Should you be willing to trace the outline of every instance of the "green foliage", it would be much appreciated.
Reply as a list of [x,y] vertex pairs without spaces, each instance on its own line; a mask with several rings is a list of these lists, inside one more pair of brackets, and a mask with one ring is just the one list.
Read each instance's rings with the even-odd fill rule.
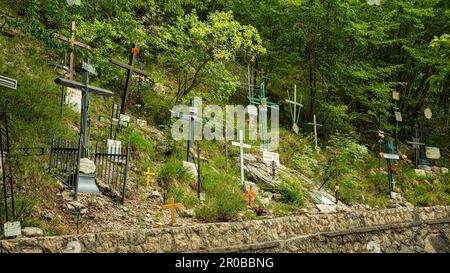
[[159,181],[164,187],[169,188],[173,187],[177,182],[184,184],[188,183],[192,180],[192,176],[190,172],[183,166],[182,162],[174,158],[173,158],[168,161],[162,165],[158,172],[158,177],[157,175]]
[[237,216],[239,212],[245,210],[245,197],[241,190],[235,177],[231,177],[227,175],[206,169],[204,173],[204,185],[206,193],[206,200],[205,204],[196,210],[196,217],[206,222],[229,221],[234,220]]
[[284,179],[282,183],[281,183],[277,186],[276,190],[280,195],[281,193],[281,198],[282,202],[291,205],[295,206],[300,207],[304,206],[306,198],[306,192],[303,188],[299,182],[290,180]]
[[194,207],[198,204],[198,200],[196,195],[191,193],[187,193],[184,188],[180,187],[176,187],[178,188],[170,188],[167,194],[167,198],[173,197],[175,202],[181,202],[185,207],[190,208]]

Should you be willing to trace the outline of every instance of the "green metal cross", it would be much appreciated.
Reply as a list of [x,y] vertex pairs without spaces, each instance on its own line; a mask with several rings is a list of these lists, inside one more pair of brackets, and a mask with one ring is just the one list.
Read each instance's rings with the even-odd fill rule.
[[262,128],[263,151],[268,151],[268,142],[269,144],[268,134],[267,129],[268,131],[267,118],[267,107],[273,108],[278,106],[277,105],[277,104],[269,101],[265,93],[265,85],[264,81],[261,81],[259,94],[256,98],[256,96],[248,96],[248,97],[250,104],[255,105],[259,105],[260,111],[260,117]]

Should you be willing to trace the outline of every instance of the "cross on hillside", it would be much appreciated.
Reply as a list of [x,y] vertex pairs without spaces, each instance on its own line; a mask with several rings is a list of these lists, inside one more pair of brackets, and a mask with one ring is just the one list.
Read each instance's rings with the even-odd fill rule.
[[200,201],[205,201],[204,195],[202,196],[201,176],[201,162],[207,162],[208,164],[208,159],[201,156],[201,152],[199,144],[197,144],[197,150],[196,154],[193,148],[190,149],[190,153],[194,161],[194,163],[198,163],[196,164],[197,176],[197,194]]
[[70,43],[71,51],[70,55],[69,72],[69,79],[73,81],[74,80],[74,76],[75,64],[74,65],[75,58],[74,51],[75,47],[78,47],[90,50],[91,46],[88,45],[78,41],[76,41],[75,37],[76,29],[76,25],[75,21],[72,21],[71,32],[70,39],[65,36],[59,34],[55,34],[56,37],[61,40],[65,42],[69,42]]
[[178,209],[182,208],[182,204],[180,203],[175,203],[173,197],[171,197],[168,202],[167,204],[163,205],[163,208],[166,209],[170,209],[171,211],[171,225],[174,225],[175,223],[175,210]]
[[156,174],[154,172],[150,172],[150,171],[149,167],[146,172],[144,172],[145,177],[146,175],[146,190],[147,188],[147,191],[150,186],[150,182],[151,176],[155,176]]
[[244,188],[245,185],[244,178],[244,148],[251,148],[251,145],[243,143],[243,132],[241,129],[239,132],[239,142],[232,142],[232,145],[240,148],[240,163],[241,181],[241,182]]
[[316,121],[316,116],[314,113],[313,117],[313,121],[312,123],[308,123],[306,124],[314,126],[315,145],[315,148],[318,153],[320,151],[320,147],[318,145],[317,128],[317,126],[323,126],[322,124],[318,124]]
[[95,69],[89,65],[89,61],[87,58],[83,63],[84,76],[83,77],[83,83],[78,82],[61,78],[57,78],[55,81],[56,84],[76,89],[81,90],[82,94],[81,110],[80,133],[80,145],[81,153],[80,157],[83,158],[87,157],[87,153],[88,141],[87,132],[89,109],[89,96],[91,93],[95,95],[102,96],[112,96],[114,93],[108,90],[92,86],[89,85],[89,79],[91,74],[95,73]]
[[[288,104],[289,102],[290,110],[291,114],[293,123],[292,128],[297,135],[299,131],[298,123],[300,115],[300,111],[303,106],[302,102],[301,104],[302,99],[300,99],[300,103],[298,102],[297,101],[297,94],[296,85],[294,85],[294,95],[293,102],[290,98],[289,91],[287,91],[288,97],[289,98],[285,100]],[[299,108],[298,115],[297,112],[297,106]]]
[[394,164],[394,160],[403,160],[407,159],[407,155],[403,155],[393,154],[395,150],[395,146],[392,140],[388,140],[386,144],[386,149],[387,153],[380,152],[379,154],[380,158],[382,158],[387,159],[387,163],[389,182],[389,188],[390,198],[394,198],[395,194],[395,173],[397,169],[395,165]]
[[267,117],[268,107],[273,108],[277,108],[278,106],[274,103],[269,101],[267,96],[266,98],[265,88],[265,84],[263,80],[260,85],[260,91],[258,96],[248,96],[248,99],[251,105],[259,105],[260,113],[260,118],[262,127],[261,132],[262,133],[263,149],[264,151],[268,151],[268,142],[269,144],[268,130]]
[[414,150],[415,168],[416,169],[418,169],[419,161],[419,152],[420,146],[424,146],[426,144],[419,141],[421,140],[419,136],[419,130],[416,123],[415,130],[415,136],[413,139],[413,141],[407,141],[407,143],[412,145]]
[[131,50],[129,64],[126,64],[116,60],[111,59],[110,62],[111,63],[120,67],[123,68],[127,69],[127,77],[124,92],[122,96],[122,103],[120,112],[121,114],[125,114],[126,106],[126,100],[128,99],[130,86],[131,81],[133,73],[135,73],[142,76],[148,77],[147,73],[138,69],[135,69],[134,67],[136,56],[140,51],[140,49],[134,44]]
[[[110,129],[109,138],[110,139],[116,140],[118,127],[121,125],[119,125],[118,110],[118,106],[115,102],[114,104],[113,102],[111,115],[109,118],[105,116],[101,115],[99,117],[99,121],[101,122],[105,120],[108,120],[110,125]],[[114,137],[113,134],[113,130],[114,132]]]

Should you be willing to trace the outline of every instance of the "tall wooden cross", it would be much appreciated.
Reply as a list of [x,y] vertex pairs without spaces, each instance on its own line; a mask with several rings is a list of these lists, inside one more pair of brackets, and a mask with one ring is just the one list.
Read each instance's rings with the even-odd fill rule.
[[167,204],[163,205],[163,208],[166,209],[170,209],[171,211],[171,224],[174,225],[175,223],[175,209],[179,209],[182,208],[182,204],[180,203],[175,203],[173,197],[171,197],[168,202]]
[[190,153],[193,159],[194,159],[194,163],[196,163],[197,177],[197,195],[200,201],[205,201],[204,195],[202,196],[201,174],[201,162],[207,162],[208,164],[208,159],[204,157],[201,156],[201,152],[199,144],[197,142],[197,150],[196,154],[193,148],[191,148]]
[[419,163],[419,152],[420,146],[424,146],[425,144],[426,143],[422,143],[421,144],[417,125],[416,123],[415,130],[415,136],[413,139],[413,141],[407,141],[407,143],[412,145],[414,150],[415,168],[416,169],[418,169]]
[[146,190],[147,188],[147,191],[150,186],[150,182],[151,182],[150,180],[151,176],[155,176],[156,174],[154,172],[150,172],[150,169],[147,169],[146,173],[145,171],[144,174],[146,177]]
[[148,77],[147,73],[138,69],[135,69],[134,67],[136,56],[140,51],[140,49],[134,44],[131,50],[129,64],[126,64],[122,62],[115,60],[111,59],[110,62],[111,63],[123,68],[127,69],[127,76],[124,93],[123,92],[122,99],[122,103],[120,112],[121,114],[125,114],[126,106],[126,100],[128,99],[130,86],[131,81],[133,73],[135,73],[142,76]]
[[92,92],[92,94],[106,97],[111,96],[114,94],[109,90],[91,86],[89,85],[89,81],[90,75],[95,73],[95,69],[89,64],[89,60],[87,58],[83,63],[83,68],[84,72],[83,79],[83,83],[78,82],[61,78],[57,78],[55,81],[56,84],[76,89],[81,90],[82,94],[81,110],[80,133],[80,146],[81,152],[80,157],[83,158],[87,157],[88,137],[86,132],[88,124],[89,106],[89,96]]
[[194,134],[195,122],[202,122],[201,118],[197,116],[199,110],[196,106],[195,99],[191,99],[189,110],[189,114],[186,115],[181,113],[174,113],[176,118],[187,120],[189,121],[188,132],[187,153],[187,162],[192,162],[193,160],[192,156],[190,152],[190,151],[193,147]]
[[[300,99],[300,103],[298,102],[297,101],[297,94],[296,85],[294,85],[294,97],[292,101],[290,98],[289,91],[287,91],[288,97],[288,99],[284,100],[288,103],[289,103],[293,124],[292,128],[297,135],[299,131],[298,123],[300,115],[300,111],[303,106],[302,102],[301,104],[302,99]],[[297,107],[299,108],[298,111],[298,115],[297,112]]]
[[241,180],[242,186],[245,187],[244,174],[244,148],[251,148],[251,145],[243,143],[243,132],[241,129],[239,132],[239,142],[232,142],[232,145],[240,148],[240,162]]
[[306,124],[314,126],[315,145],[315,148],[318,153],[320,151],[320,147],[318,145],[317,128],[317,126],[323,126],[322,124],[318,124],[316,121],[316,116],[314,113],[313,117],[313,121],[312,123],[308,123]]
[[380,158],[382,158],[387,159],[387,163],[389,182],[389,187],[390,199],[394,198],[395,192],[395,173],[397,169],[397,168],[394,164],[394,160],[403,160],[407,159],[407,155],[402,155],[394,154],[395,148],[395,146],[392,140],[388,140],[386,143],[387,149],[386,148],[387,153],[380,152],[379,154]]
[[74,80],[74,76],[75,66],[74,61],[75,63],[75,58],[74,51],[75,47],[78,47],[90,50],[91,46],[88,45],[78,41],[77,42],[75,38],[76,30],[76,25],[75,21],[72,21],[71,32],[70,39],[65,36],[59,34],[55,34],[56,37],[61,40],[65,42],[69,42],[71,47],[70,59],[69,64],[69,78],[72,82]]
[[259,105],[260,111],[260,119],[262,127],[262,135],[263,149],[264,151],[268,151],[268,142],[269,144],[268,130],[267,117],[268,107],[273,108],[277,108],[277,105],[274,103],[269,101],[265,93],[265,84],[263,80],[260,84],[260,91],[258,96],[256,97],[252,96],[248,96],[248,99],[251,105]]
[[251,206],[252,206],[253,202],[256,197],[256,194],[253,189],[253,185],[250,185],[249,191],[246,193],[248,197],[248,205]]

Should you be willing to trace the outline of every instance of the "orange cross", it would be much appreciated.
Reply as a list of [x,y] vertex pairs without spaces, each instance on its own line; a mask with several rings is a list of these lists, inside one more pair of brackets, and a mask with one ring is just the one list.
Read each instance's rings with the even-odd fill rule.
[[253,201],[256,197],[256,194],[253,190],[253,185],[250,185],[250,190],[246,193],[248,196],[248,203],[250,207],[251,205],[252,207]]
[[182,205],[181,203],[174,203],[174,199],[175,198],[171,197],[168,202],[167,204],[163,205],[163,208],[166,209],[171,209],[171,224],[174,225],[175,223],[175,209],[179,209],[183,206]]

